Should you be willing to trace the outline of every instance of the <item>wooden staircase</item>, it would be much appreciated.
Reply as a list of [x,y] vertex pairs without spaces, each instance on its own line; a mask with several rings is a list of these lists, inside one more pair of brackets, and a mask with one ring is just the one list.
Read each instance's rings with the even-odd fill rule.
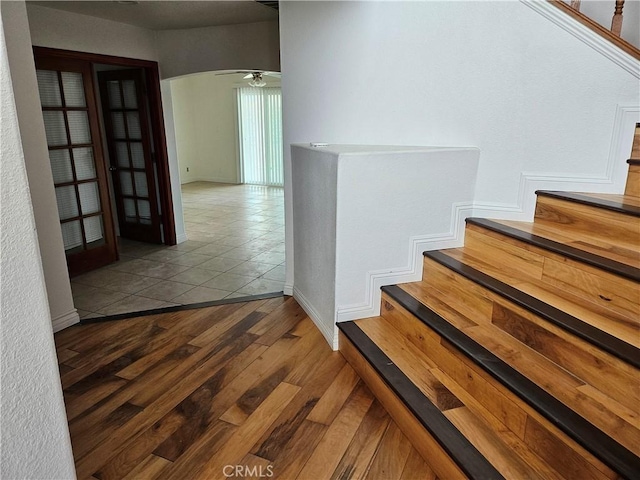
[[611,195],[539,191],[534,223],[468,218],[464,248],[425,252],[423,281],[383,287],[380,317],[340,323],[340,350],[372,390],[440,479],[460,478],[495,479],[563,478],[567,479],[640,478],[640,162],[640,125],[636,132],[625,195]]

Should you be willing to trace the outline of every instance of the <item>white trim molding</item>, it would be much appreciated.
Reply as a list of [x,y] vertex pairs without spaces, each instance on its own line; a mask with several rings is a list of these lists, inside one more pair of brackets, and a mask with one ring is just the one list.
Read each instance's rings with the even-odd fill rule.
[[181,233],[176,235],[176,243],[179,244],[180,244],[187,241],[188,239],[188,237],[186,233]]
[[79,314],[78,314],[76,308],[72,311],[52,319],[52,325],[54,334],[55,333],[76,324],[80,322]]
[[381,294],[380,290],[382,286],[422,280],[423,251],[461,247],[464,242],[465,218],[472,216],[507,220],[532,221],[535,211],[536,199],[535,190],[589,191],[595,193],[623,193],[628,171],[626,164],[633,138],[635,123],[640,122],[640,105],[617,105],[609,153],[606,166],[602,175],[584,175],[553,173],[523,172],[521,176],[517,204],[504,204],[489,202],[456,203],[452,206],[451,227],[450,232],[411,237],[407,266],[367,272],[366,302],[358,304],[338,306],[336,314],[337,322],[347,321],[379,315]]
[[587,191],[594,193],[613,193],[618,194],[624,192],[628,170],[625,162],[629,157],[636,123],[640,121],[640,105],[617,105],[612,130],[609,152],[606,165],[602,174],[598,175],[584,175],[580,176],[576,174],[551,172],[523,172],[521,176],[517,204],[504,204],[474,201],[473,216],[497,219],[523,221],[532,221],[535,212],[536,200],[535,190]]
[[320,315],[306,298],[299,290],[294,287],[293,290],[293,296],[298,303],[303,309],[323,335],[334,351],[338,349],[339,346],[338,341],[338,330],[334,322],[331,329],[327,328],[326,324],[322,322]]
[[581,23],[547,1],[535,0],[520,0],[520,2],[551,21],[593,49],[606,57],[639,79],[640,79],[640,61],[639,61],[603,37]]
[[368,272],[368,279],[366,287],[366,295],[367,301],[360,304],[348,305],[337,309],[337,321],[340,322],[380,315],[381,286],[418,281],[422,279],[423,252],[425,251],[459,247],[463,245],[465,220],[473,211],[473,203],[457,203],[452,206],[451,227],[449,232],[415,236],[409,239],[408,263],[405,267]]

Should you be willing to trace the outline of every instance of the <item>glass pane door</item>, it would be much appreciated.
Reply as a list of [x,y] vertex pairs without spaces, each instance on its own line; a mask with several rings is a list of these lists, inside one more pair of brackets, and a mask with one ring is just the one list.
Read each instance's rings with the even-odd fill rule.
[[117,256],[112,228],[103,163],[96,161],[101,159],[95,100],[92,90],[92,84],[89,64],[37,58],[37,77],[46,135],[64,246],[70,271],[72,275],[115,261]]
[[141,241],[161,243],[160,222],[156,193],[155,176],[146,105],[142,93],[142,72],[138,68],[118,71],[99,72],[104,117],[110,154],[111,171],[115,190],[121,236]]

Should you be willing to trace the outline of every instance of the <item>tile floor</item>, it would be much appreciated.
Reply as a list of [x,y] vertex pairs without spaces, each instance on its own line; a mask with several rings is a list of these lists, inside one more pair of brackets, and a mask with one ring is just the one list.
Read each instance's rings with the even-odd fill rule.
[[282,188],[247,185],[232,185],[203,182],[194,182],[182,186],[184,216],[188,240],[175,246],[154,245],[119,239],[120,261],[97,270],[73,278],[71,283],[75,305],[82,319],[185,304],[195,303],[281,291],[284,284],[284,194]]

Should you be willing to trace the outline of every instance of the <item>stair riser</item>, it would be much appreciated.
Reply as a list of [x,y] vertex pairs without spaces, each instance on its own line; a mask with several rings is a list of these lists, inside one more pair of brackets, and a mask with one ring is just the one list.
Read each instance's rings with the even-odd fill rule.
[[[528,449],[525,443],[504,427],[503,423],[483,407],[469,394],[423,355],[421,351],[404,337],[398,330],[381,316],[356,323],[373,343],[393,362],[428,399],[421,402],[430,401],[472,445],[505,479],[516,478],[537,478],[542,471],[552,478],[558,475],[549,465]],[[464,448],[461,456],[466,460],[470,455]],[[476,478],[486,478],[482,475]],[[428,415],[430,423],[432,418]]]
[[425,461],[440,478],[463,479],[467,477],[447,454],[436,440],[429,434],[395,394],[379,376],[362,355],[341,332],[339,338],[340,351],[358,374],[365,382],[396,423],[422,456]]
[[568,292],[586,301],[612,312],[612,316],[625,318],[631,325],[640,326],[638,318],[638,300],[640,296],[640,287],[637,282],[608,272],[500,234],[475,225],[467,225],[465,237],[465,250],[478,254],[488,266],[484,272],[513,285],[520,281],[526,281],[531,278],[544,282],[559,293]]
[[636,197],[640,197],[640,165],[629,165],[629,173],[627,179],[625,191],[625,195],[628,195]]
[[[639,371],[628,364],[522,308],[431,260],[425,258],[425,272],[423,282],[404,285],[404,290],[455,325],[461,330],[586,418],[619,442],[640,453],[637,442],[640,433],[634,425],[638,424],[640,396],[637,380]],[[484,306],[480,309],[473,310],[473,304]],[[476,322],[477,326],[473,325],[469,318]]]
[[622,247],[634,250],[638,250],[638,235],[640,231],[640,224],[638,218],[620,213],[582,204],[539,195],[537,199],[535,218],[535,222],[558,224],[587,235],[597,238],[601,238],[614,242]]
[[640,123],[636,123],[632,145],[632,149],[631,153],[630,158],[635,159],[640,159]]
[[[383,295],[383,299],[381,315],[397,329],[447,376],[455,382],[479,404],[484,411],[477,414],[492,413],[497,419],[529,448],[566,478],[616,478],[615,473],[551,424],[534,410],[437,334],[419,321],[388,296]],[[491,423],[495,420],[489,418],[486,422]]]

